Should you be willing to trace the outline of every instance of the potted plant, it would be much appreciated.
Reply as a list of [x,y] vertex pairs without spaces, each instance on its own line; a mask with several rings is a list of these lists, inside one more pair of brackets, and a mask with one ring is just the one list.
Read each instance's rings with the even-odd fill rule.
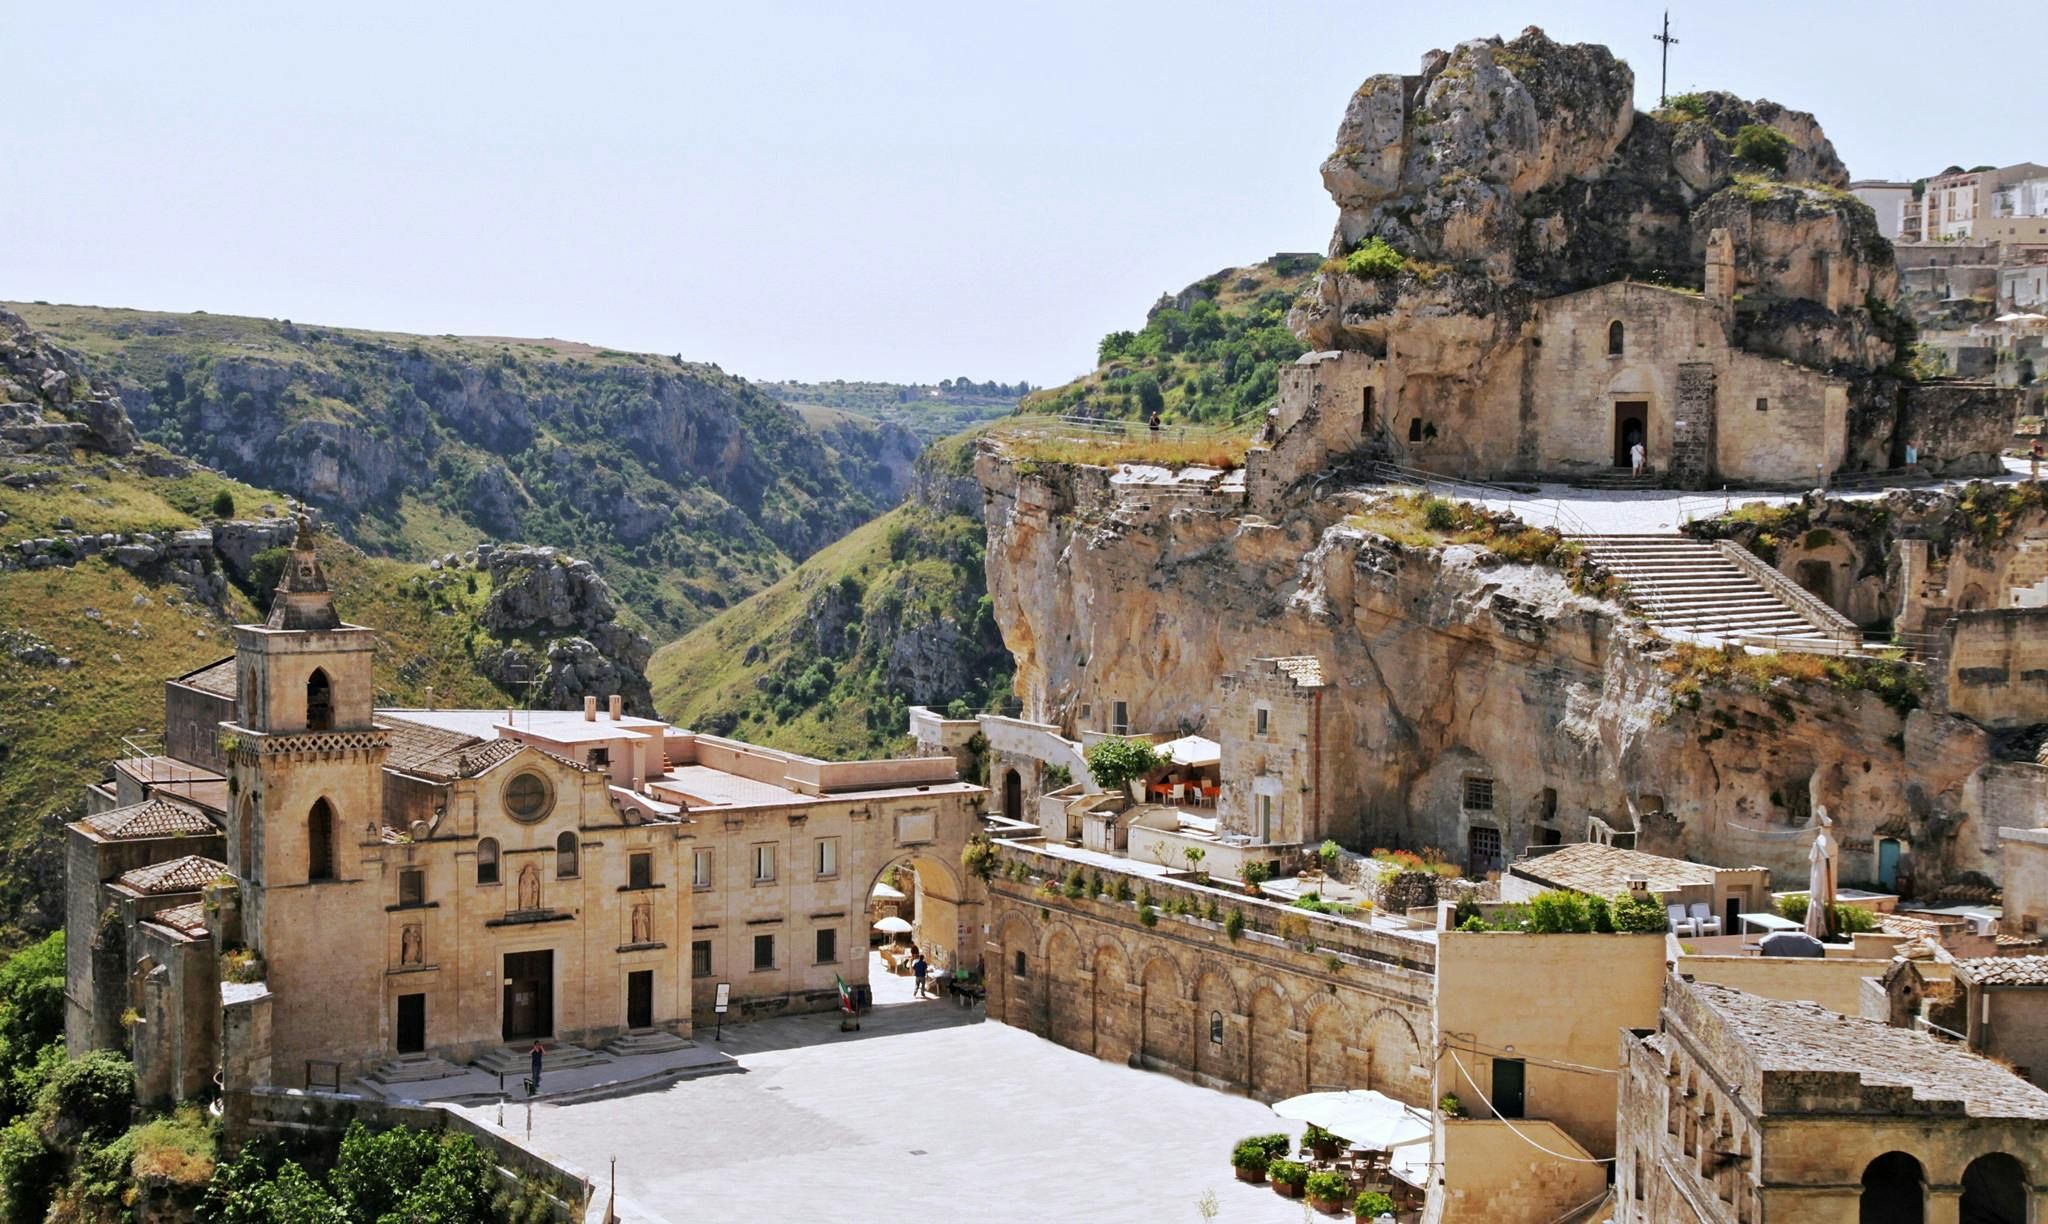
[[1392,1197],[1382,1191],[1367,1190],[1360,1193],[1352,1205],[1352,1211],[1355,1221],[1371,1221],[1382,1215],[1393,1213],[1394,1205]]
[[1300,1197],[1303,1192],[1309,1171],[1305,1163],[1288,1159],[1277,1159],[1269,1164],[1267,1174],[1269,1183],[1275,1191],[1285,1197],[1293,1198]]
[[1339,1137],[1315,1124],[1311,1123],[1307,1127],[1302,1136],[1299,1149],[1300,1154],[1324,1161],[1331,1161],[1338,1155],[1343,1142]]
[[1343,1210],[1347,1183],[1342,1175],[1333,1171],[1318,1171],[1308,1175],[1305,1181],[1305,1193],[1310,1206],[1319,1211],[1333,1215]]
[[1463,1116],[1461,1103],[1455,1094],[1445,1094],[1440,1100],[1439,1105],[1440,1111],[1445,1118],[1458,1118]]
[[1246,1139],[1238,1143],[1232,1150],[1231,1163],[1237,1179],[1251,1184],[1265,1180],[1271,1158],[1266,1149],[1257,1139]]
[[1246,894],[1252,896],[1261,896],[1260,884],[1271,878],[1271,869],[1267,863],[1260,861],[1248,861],[1240,866],[1239,875],[1243,882]]

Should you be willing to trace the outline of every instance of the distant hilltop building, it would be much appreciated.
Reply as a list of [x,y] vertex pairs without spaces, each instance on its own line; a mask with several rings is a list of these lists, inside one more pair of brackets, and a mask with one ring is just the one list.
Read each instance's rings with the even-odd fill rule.
[[119,762],[68,833],[67,1048],[130,1048],[144,1099],[206,1096],[218,1068],[227,1089],[343,1082],[403,1058],[520,1066],[533,1040],[641,1053],[679,1046],[711,1014],[716,984],[729,985],[732,1017],[837,1007],[839,981],[866,982],[870,891],[895,866],[928,958],[947,966],[978,945],[979,907],[958,867],[981,794],[945,758],[829,763],[694,733],[587,699],[581,711],[375,709],[371,671],[377,632],[341,622],[306,530],[301,529],[266,623],[237,626],[235,655],[167,684],[165,755]]

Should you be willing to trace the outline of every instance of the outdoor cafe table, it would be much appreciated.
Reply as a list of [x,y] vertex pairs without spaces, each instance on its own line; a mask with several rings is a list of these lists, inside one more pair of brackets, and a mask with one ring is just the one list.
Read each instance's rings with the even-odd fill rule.
[[1804,929],[1802,924],[1773,913],[1737,913],[1738,930],[1746,936],[1754,929],[1758,933],[1765,935],[1786,931],[1799,931]]

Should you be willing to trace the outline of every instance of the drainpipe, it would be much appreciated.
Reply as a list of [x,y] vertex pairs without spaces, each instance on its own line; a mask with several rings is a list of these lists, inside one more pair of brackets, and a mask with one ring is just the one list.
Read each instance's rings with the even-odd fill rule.
[[[1319,689],[1314,692],[1311,699],[1311,739],[1309,747],[1309,759],[1311,794],[1311,816],[1314,828],[1320,830],[1320,803],[1321,797],[1320,776],[1321,705],[1324,692]],[[1308,840],[1305,836],[1304,846]]]

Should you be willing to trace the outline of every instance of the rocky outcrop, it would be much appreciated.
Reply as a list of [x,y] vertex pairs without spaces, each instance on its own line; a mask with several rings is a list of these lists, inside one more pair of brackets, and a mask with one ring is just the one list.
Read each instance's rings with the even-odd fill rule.
[[478,620],[487,631],[511,644],[479,660],[480,668],[500,687],[535,686],[535,702],[548,708],[576,709],[586,696],[623,696],[629,712],[648,714],[654,708],[645,670],[653,651],[647,637],[616,621],[617,607],[610,588],[591,563],[571,557],[551,547],[485,546],[469,557],[447,556],[431,564],[439,571],[455,572],[471,563],[490,577],[491,590]]
[[1558,571],[1508,563],[1477,545],[1410,548],[1346,521],[1364,495],[1306,496],[1255,519],[1232,505],[1185,500],[1154,506],[1113,495],[1102,469],[1039,466],[1027,473],[995,450],[978,460],[988,501],[988,572],[996,617],[1014,657],[1025,717],[1076,729],[1100,726],[1109,703],[1122,701],[1141,730],[1200,731],[1213,725],[1218,678],[1257,657],[1314,654],[1331,684],[1322,744],[1337,772],[1329,796],[1336,834],[1349,845],[1434,846],[1461,860],[1476,817],[1462,803],[1464,777],[1494,778],[1494,808],[1485,817],[1513,854],[1543,826],[1580,840],[1594,817],[1637,834],[1644,849],[1720,862],[1757,862],[1797,877],[1805,872],[1811,810],[1825,804],[1850,855],[1844,879],[1871,878],[1875,837],[1907,839],[1924,885],[1970,870],[1995,874],[1995,817],[1985,810],[1992,744],[1978,726],[1810,669],[1754,685],[1662,640],[1615,605],[1576,595]]
[[66,451],[76,446],[119,456],[134,450],[140,441],[119,400],[95,388],[78,360],[33,332],[19,316],[0,308],[0,443],[18,451]]
[[82,532],[66,529],[55,535],[21,540],[0,553],[0,570],[69,567],[98,556],[147,580],[182,587],[190,598],[218,612],[225,612],[228,582],[246,579],[256,553],[288,544],[296,531],[296,520],[286,515],[265,520],[222,522],[176,531],[150,532]]

